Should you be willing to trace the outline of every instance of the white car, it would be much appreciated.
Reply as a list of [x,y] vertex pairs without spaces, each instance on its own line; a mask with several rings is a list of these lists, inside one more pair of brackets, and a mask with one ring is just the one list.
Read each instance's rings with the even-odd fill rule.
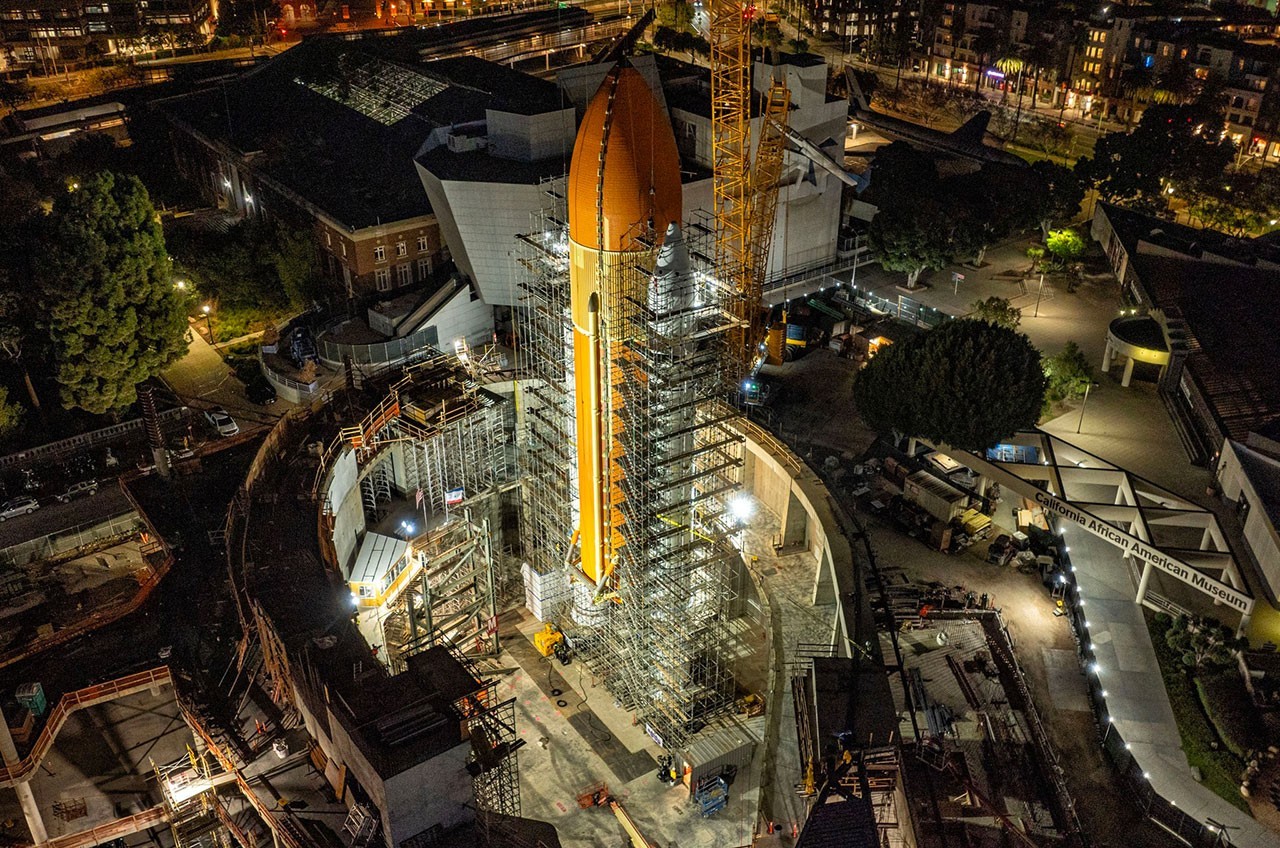
[[236,421],[221,407],[215,407],[204,412],[204,417],[209,424],[220,436],[229,437],[238,434],[240,429]]
[[8,518],[20,515],[31,513],[40,508],[40,505],[36,498],[28,496],[20,496],[4,503],[0,508],[0,521],[4,521]]

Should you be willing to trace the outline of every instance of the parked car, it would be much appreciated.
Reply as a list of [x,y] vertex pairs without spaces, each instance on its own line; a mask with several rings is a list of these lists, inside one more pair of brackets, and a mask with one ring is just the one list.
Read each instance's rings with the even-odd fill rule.
[[215,407],[204,412],[204,416],[209,425],[221,436],[228,437],[236,435],[239,431],[239,426],[226,410],[221,407]]
[[40,508],[40,504],[36,498],[29,496],[22,496],[10,500],[4,503],[0,508],[0,521],[3,521],[10,517],[31,513]]
[[95,480],[87,480],[72,484],[62,493],[56,496],[56,500],[60,503],[67,503],[77,497],[95,495],[98,489],[98,482]]
[[266,406],[274,403],[277,399],[277,391],[273,384],[264,376],[258,376],[246,384],[246,395],[249,400],[257,405]]

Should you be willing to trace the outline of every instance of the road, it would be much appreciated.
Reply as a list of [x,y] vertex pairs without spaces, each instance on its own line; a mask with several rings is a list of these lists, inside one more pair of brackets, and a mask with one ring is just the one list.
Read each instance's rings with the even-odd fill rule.
[[98,492],[93,496],[79,498],[63,505],[51,499],[41,499],[42,506],[33,513],[14,516],[0,522],[0,549],[5,548],[48,535],[63,533],[78,526],[104,521],[128,513],[133,507],[114,480],[104,480]]

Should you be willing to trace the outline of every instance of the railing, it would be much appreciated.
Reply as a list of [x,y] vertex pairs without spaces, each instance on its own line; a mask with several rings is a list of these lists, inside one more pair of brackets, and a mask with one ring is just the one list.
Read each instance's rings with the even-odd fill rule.
[[[56,458],[79,449],[90,448],[142,428],[143,424],[142,418],[132,420],[19,452],[0,457],[0,468],[8,468],[20,464]],[[161,424],[187,415],[190,411],[186,406],[163,411],[158,415]]]
[[8,764],[0,768],[0,787],[10,787],[30,779],[52,746],[56,737],[71,714],[87,707],[110,701],[173,682],[168,666],[161,666],[150,670],[129,675],[108,682],[87,687],[64,694],[50,715],[35,744],[27,756],[13,764]]
[[323,338],[324,331],[317,333],[316,346],[320,360],[331,367],[342,368],[346,357],[350,355],[353,365],[389,365],[401,362],[423,348],[429,347],[434,351],[438,337],[438,330],[434,327],[428,327],[409,336],[371,344],[345,344],[329,341]]
[[[187,723],[226,772],[232,775],[239,791],[263,822],[269,827],[279,843],[287,848],[312,848],[303,831],[287,818],[279,818],[257,795],[233,760],[225,754],[212,736],[195,715],[179,702],[179,707]],[[214,812],[224,824],[230,822],[231,818],[224,809],[219,812],[217,804]],[[245,835],[241,829],[233,825],[232,829],[238,840]],[[290,816],[289,812],[285,809],[284,816]]]
[[90,848],[131,835],[168,821],[168,814],[162,804],[132,815],[113,820],[90,829],[57,837],[41,844],[38,848]]
[[306,384],[287,376],[269,366],[266,361],[259,346],[258,353],[258,358],[261,370],[273,382],[283,385],[296,391],[303,395],[310,395],[315,393],[319,390],[320,384],[318,380]]

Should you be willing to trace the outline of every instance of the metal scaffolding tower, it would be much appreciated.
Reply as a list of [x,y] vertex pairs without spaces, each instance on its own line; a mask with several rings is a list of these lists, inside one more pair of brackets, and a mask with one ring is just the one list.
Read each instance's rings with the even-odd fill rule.
[[[677,747],[731,702],[732,678],[724,653],[726,616],[733,596],[730,577],[737,552],[730,543],[729,499],[738,486],[742,458],[740,437],[726,426],[731,412],[716,401],[723,389],[727,331],[739,325],[728,304],[735,293],[725,291],[715,276],[693,266],[708,250],[685,250],[678,232],[671,231],[660,248],[643,254],[621,277],[631,277],[601,293],[612,321],[604,365],[608,372],[609,507],[616,566],[602,601],[594,587],[575,580],[567,597],[545,613],[566,631],[577,654],[626,709],[636,712],[652,736],[668,747]],[[530,569],[543,578],[564,569],[570,556],[576,492],[566,229],[554,209],[536,219],[533,232],[522,238],[523,300],[519,311],[522,371],[526,373],[522,463],[525,479],[524,546]],[[643,299],[627,292],[648,292]]]
[[487,520],[473,521],[469,511],[412,540],[413,556],[403,569],[410,571],[402,582],[403,588],[385,604],[386,614],[382,621],[386,657],[392,674],[402,671],[409,656],[443,639],[470,656],[493,656],[497,654],[496,563],[492,551],[490,527]]
[[215,789],[214,776],[223,772],[219,761],[207,753],[198,753],[189,748],[187,757],[164,766],[152,762],[162,794],[176,848],[231,848],[230,836],[215,814]]

